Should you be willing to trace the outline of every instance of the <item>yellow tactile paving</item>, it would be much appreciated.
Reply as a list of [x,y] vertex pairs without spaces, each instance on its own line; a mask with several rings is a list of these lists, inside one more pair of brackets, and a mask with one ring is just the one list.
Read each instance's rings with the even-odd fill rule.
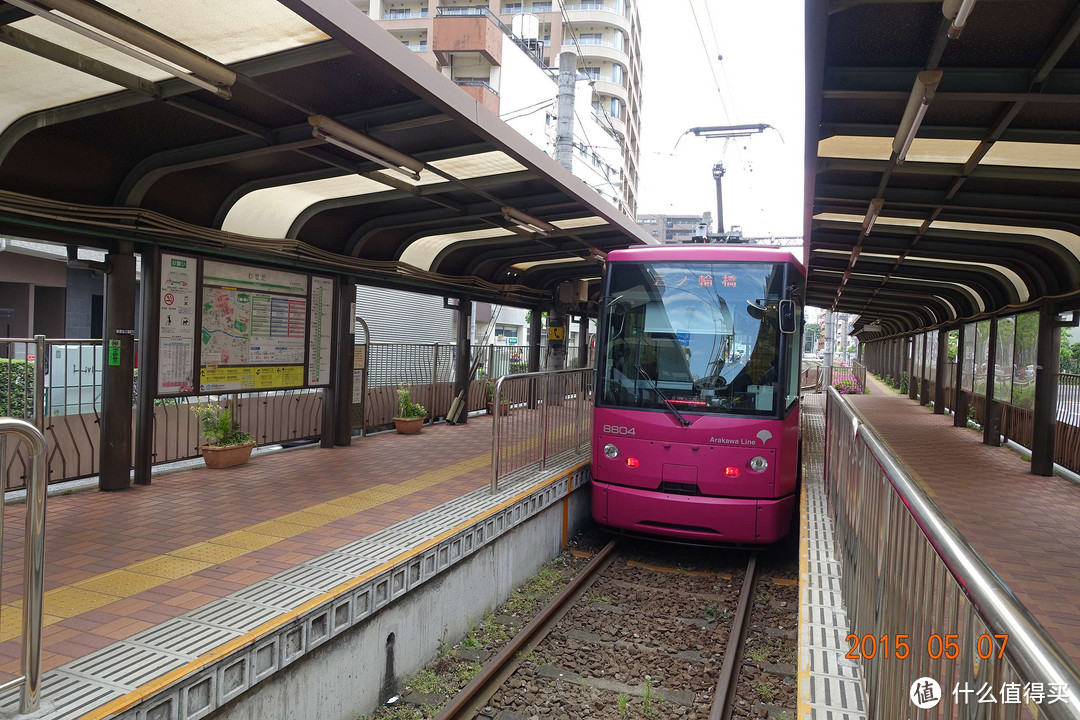
[[[174,550],[169,553],[47,592],[45,596],[45,626],[186,576],[204,569],[328,524],[336,520],[436,485],[446,480],[483,467],[489,463],[489,455],[483,454],[396,484],[382,484],[300,510],[198,543]],[[21,635],[21,601],[0,608],[0,642]]]
[[301,525],[275,520],[258,523],[246,529],[246,532],[274,537],[279,540],[293,537],[312,529],[311,526]]
[[213,538],[210,542],[213,544],[244,549],[250,551],[261,549],[280,541],[281,538],[274,536],[244,531],[238,531]]
[[213,563],[184,558],[165,555],[128,566],[129,570],[170,580],[177,579],[194,573],[206,568],[211,567]]
[[119,597],[115,595],[92,591],[70,586],[66,586],[46,593],[44,599],[44,613],[59,618],[73,617],[87,611],[95,609],[116,601]]
[[169,579],[124,569],[104,574],[87,580],[76,583],[74,587],[85,590],[111,595],[115,598],[122,598],[160,585],[169,582]]
[[243,548],[231,547],[223,545],[217,545],[210,542],[203,542],[173,551],[169,554],[175,556],[217,564],[245,554],[250,551]]

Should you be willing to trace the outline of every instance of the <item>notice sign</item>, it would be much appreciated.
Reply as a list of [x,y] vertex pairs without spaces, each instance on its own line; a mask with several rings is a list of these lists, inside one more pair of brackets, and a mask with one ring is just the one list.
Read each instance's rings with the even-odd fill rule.
[[121,362],[121,344],[119,339],[109,339],[108,360],[108,366],[119,366]]
[[206,260],[203,265],[200,387],[202,391],[211,392],[251,389],[264,389],[303,386],[308,298],[308,279],[306,275]]
[[363,402],[363,380],[364,368],[366,360],[366,345],[354,345],[353,364],[352,404],[358,404]]
[[311,284],[309,333],[308,384],[313,386],[328,385],[330,381],[330,362],[332,347],[332,327],[334,282],[332,278],[312,277]]
[[194,365],[197,258],[166,254],[161,255],[159,299],[159,326],[158,395],[186,394],[194,390]]

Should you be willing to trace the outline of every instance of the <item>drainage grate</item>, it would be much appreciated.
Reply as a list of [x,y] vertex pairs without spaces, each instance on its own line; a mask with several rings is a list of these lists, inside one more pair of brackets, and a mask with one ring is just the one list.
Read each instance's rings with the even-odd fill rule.
[[129,643],[147,646],[193,659],[219,646],[229,640],[240,635],[240,631],[193,622],[182,618],[176,618],[163,624],[141,632],[127,639]]
[[[49,715],[49,720],[68,720],[79,717],[115,698],[123,695],[125,691],[118,687],[107,685],[71,675],[61,671],[51,671],[42,677],[40,692],[41,697],[56,708],[55,712]],[[0,693],[0,709],[5,717],[17,715],[20,689],[16,687]]]
[[[274,576],[273,580],[316,590],[320,592],[325,592],[350,579],[351,575],[306,563]],[[355,557],[349,559],[355,561]]]
[[231,597],[227,597],[211,603],[184,616],[190,620],[242,631],[250,630],[277,616],[280,612],[273,608],[242,602]]
[[134,689],[167,672],[182,666],[188,662],[185,658],[155,649],[121,642],[74,661],[65,668],[75,674],[128,689]]
[[235,593],[229,597],[234,599],[264,605],[281,610],[289,610],[319,595],[319,591],[278,582],[274,580],[265,580]]

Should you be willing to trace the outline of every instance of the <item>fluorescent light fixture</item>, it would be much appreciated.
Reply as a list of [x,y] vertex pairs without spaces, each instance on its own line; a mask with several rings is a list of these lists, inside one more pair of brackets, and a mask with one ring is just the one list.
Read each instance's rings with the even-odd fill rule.
[[[79,0],[40,0],[40,5],[26,0],[12,0],[10,4],[161,70],[180,79],[212,92],[227,99],[231,97],[231,86],[236,82],[236,74],[224,66],[140,25],[127,17]],[[52,12],[48,8],[58,11],[85,24],[80,24]]]
[[948,32],[948,36],[953,39],[959,37],[975,4],[976,0],[944,0],[942,8],[943,15],[952,22]]
[[884,202],[883,198],[875,198],[870,201],[869,207],[862,225],[864,236],[869,234],[872,228],[880,214],[883,207]]
[[308,117],[308,122],[313,128],[313,136],[372,161],[386,168],[400,173],[415,180],[420,180],[419,172],[425,168],[424,163],[379,142],[370,137],[345,126],[323,115]]
[[557,231],[557,227],[510,206],[503,206],[501,209],[505,219],[522,228],[544,235]]
[[932,101],[943,74],[941,69],[919,71],[891,149],[896,153],[898,164],[903,162],[931,101]]

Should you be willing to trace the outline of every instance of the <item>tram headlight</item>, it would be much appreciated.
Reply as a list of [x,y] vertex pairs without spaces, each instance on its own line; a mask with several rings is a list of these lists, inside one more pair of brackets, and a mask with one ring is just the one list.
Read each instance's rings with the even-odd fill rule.
[[612,443],[606,443],[603,449],[604,454],[607,458],[612,459],[616,458],[619,454],[619,450],[617,446]]
[[762,472],[768,468],[768,462],[766,458],[762,456],[755,456],[749,463],[750,468],[755,472]]

